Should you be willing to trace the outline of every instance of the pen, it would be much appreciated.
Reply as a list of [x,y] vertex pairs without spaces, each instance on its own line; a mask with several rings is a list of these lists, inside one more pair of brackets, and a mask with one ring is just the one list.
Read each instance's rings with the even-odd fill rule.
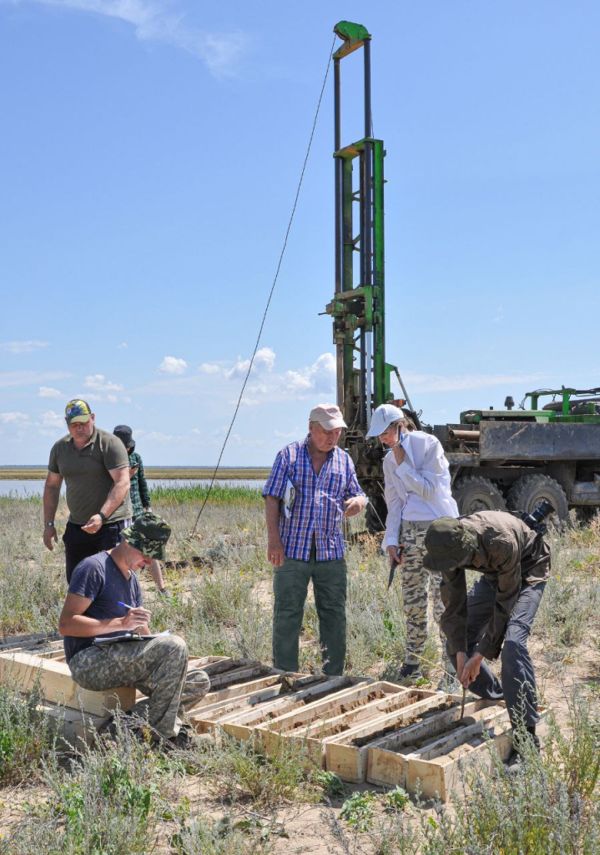
[[117,601],[117,604],[125,608],[130,610],[136,608],[136,607],[120,601]]

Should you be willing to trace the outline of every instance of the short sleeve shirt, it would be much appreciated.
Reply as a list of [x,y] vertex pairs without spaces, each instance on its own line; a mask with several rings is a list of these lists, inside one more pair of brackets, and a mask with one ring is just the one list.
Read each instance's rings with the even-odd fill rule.
[[[141,588],[135,573],[131,572],[130,579],[126,579],[108,553],[104,551],[83,560],[75,567],[69,586],[69,593],[93,600],[83,615],[101,620],[124,616],[128,612],[119,602],[138,607],[142,604]],[[65,636],[64,641],[65,654],[67,663],[77,653],[93,644],[95,637],[82,637]],[[103,636],[119,634],[118,633],[102,633]]]
[[[98,513],[114,483],[109,470],[124,468],[129,466],[127,451],[119,438],[112,434],[96,428],[89,443],[81,449],[76,448],[69,434],[55,443],[51,450],[48,467],[49,471],[62,476],[66,486],[66,499],[69,510],[69,522],[83,526],[93,515]],[[114,522],[131,518],[132,514],[130,499],[128,494],[122,504],[115,509],[107,521]]]

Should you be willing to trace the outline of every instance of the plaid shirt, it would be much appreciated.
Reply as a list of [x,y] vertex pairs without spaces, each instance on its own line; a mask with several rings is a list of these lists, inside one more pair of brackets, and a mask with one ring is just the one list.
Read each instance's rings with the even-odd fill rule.
[[344,554],[343,524],[345,500],[351,497],[364,495],[357,479],[353,462],[347,453],[336,446],[329,454],[318,475],[315,473],[307,446],[309,437],[302,442],[294,442],[282,449],[277,455],[271,473],[263,490],[263,496],[273,496],[283,500],[289,480],[295,489],[295,498],[289,518],[282,512],[280,516],[280,532],[286,558],[309,561],[314,537],[317,561],[340,560]]
[[131,477],[130,486],[130,496],[132,507],[133,519],[142,514],[145,509],[150,507],[150,497],[141,456],[135,451],[129,455],[129,467],[138,469]]

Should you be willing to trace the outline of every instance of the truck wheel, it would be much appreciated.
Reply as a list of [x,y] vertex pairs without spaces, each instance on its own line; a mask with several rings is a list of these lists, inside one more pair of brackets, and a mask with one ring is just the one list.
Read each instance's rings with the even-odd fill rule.
[[468,476],[460,479],[454,484],[453,493],[462,516],[479,511],[494,510],[506,510],[506,504],[500,489],[490,480],[481,476]]
[[567,521],[569,512],[567,497],[560,483],[549,476],[542,474],[523,475],[512,485],[507,495],[507,503],[510,509],[530,513],[543,500],[549,501],[553,506],[559,521]]

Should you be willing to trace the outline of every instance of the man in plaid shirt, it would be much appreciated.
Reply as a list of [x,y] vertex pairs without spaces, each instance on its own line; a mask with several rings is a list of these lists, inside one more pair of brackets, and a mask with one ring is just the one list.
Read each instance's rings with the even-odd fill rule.
[[274,567],[273,661],[275,668],[297,672],[299,639],[308,585],[312,579],[325,674],[335,675],[343,674],[346,645],[346,564],[344,558],[343,518],[357,514],[365,507],[367,499],[359,485],[352,460],[348,454],[336,446],[345,425],[340,409],[334,404],[321,404],[310,410],[309,433],[305,440],[291,443],[278,453],[269,478],[263,490],[268,536],[268,558]]

